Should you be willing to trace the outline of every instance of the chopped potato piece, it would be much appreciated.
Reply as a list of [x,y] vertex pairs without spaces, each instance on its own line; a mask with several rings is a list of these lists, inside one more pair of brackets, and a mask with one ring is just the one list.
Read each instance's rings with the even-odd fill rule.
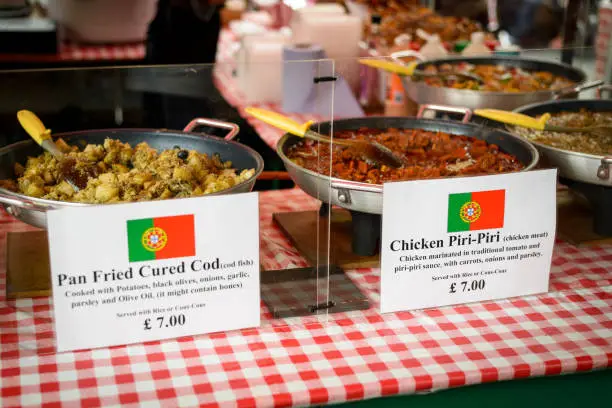
[[111,184],[102,184],[97,186],[95,192],[95,197],[98,202],[107,202],[114,198],[118,196],[119,189],[115,186]]
[[175,167],[173,173],[173,178],[179,181],[190,181],[193,177],[192,171],[187,167],[185,166],[181,166],[179,167]]
[[106,173],[99,175],[98,179],[99,179],[101,183],[105,183],[110,184],[116,183],[117,179],[117,177],[115,174],[111,173]]
[[73,196],[75,192],[73,187],[67,182],[66,181],[62,181],[61,183],[57,185],[57,189],[60,194],[69,197]]
[[45,193],[44,189],[40,186],[36,184],[32,184],[28,185],[24,192],[26,195],[34,197],[42,197]]

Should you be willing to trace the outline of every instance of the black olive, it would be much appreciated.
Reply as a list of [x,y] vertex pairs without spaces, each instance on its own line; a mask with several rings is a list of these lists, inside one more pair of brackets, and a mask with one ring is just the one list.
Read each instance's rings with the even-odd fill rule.
[[180,149],[180,146],[176,145],[172,148],[175,149]]
[[177,155],[179,159],[186,160],[188,158],[189,152],[186,150],[180,150]]

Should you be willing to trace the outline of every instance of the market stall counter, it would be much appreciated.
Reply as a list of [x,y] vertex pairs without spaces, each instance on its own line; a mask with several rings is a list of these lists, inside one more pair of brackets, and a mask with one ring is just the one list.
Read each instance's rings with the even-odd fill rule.
[[[277,406],[321,405],[396,395],[409,395],[491,382],[600,370],[612,366],[612,246],[605,240],[576,246],[554,235],[555,180],[548,169],[546,191],[533,194],[524,182],[514,197],[546,199],[546,227],[545,254],[536,268],[507,259],[514,273],[509,282],[520,288],[522,273],[537,275],[541,286],[525,295],[478,297],[469,301],[446,300],[428,307],[398,307],[385,313],[383,280],[393,269],[379,266],[384,253],[356,257],[343,235],[350,229],[345,211],[327,203],[321,192],[333,186],[330,180],[313,192],[299,188],[204,197],[206,186],[215,182],[202,163],[215,162],[224,174],[244,165],[253,169],[250,178],[262,171],[259,153],[234,145],[230,151],[249,151],[253,163],[222,163],[225,151],[211,152],[202,146],[229,142],[179,133],[182,145],[174,145],[176,134],[160,128],[155,135],[174,135],[171,143],[151,136],[165,152],[155,153],[143,144],[112,150],[113,142],[79,148],[63,146],[65,155],[90,157],[104,174],[87,182],[105,192],[134,192],[134,196],[94,195],[95,199],[109,204],[46,212],[46,233],[17,220],[15,193],[0,216],[0,339],[0,391],[2,406],[78,405]],[[203,111],[215,104],[208,91],[198,88],[213,67],[186,67],[132,72],[139,81],[131,82],[131,91],[198,96],[188,100]],[[220,62],[213,71],[221,93],[242,115],[250,105],[282,113],[284,108],[273,102],[253,102],[254,97],[283,90],[276,83],[259,81],[256,96],[235,83],[244,79],[244,65]],[[45,159],[38,157],[14,167],[12,187],[56,203],[60,193],[76,199],[88,189],[54,191],[57,173],[36,165]],[[481,153],[521,168],[536,165],[538,154],[534,146],[503,130],[492,130],[499,138],[499,146],[466,134],[457,136],[462,143],[469,140]],[[330,97],[315,90],[312,100],[301,100],[305,108],[288,116],[300,122],[338,120],[340,104],[346,116],[359,116],[347,93]],[[320,70],[300,85],[336,84],[334,88],[347,90],[350,86],[333,69],[333,60],[313,66]],[[14,285],[37,262],[45,265],[40,293],[16,293]],[[442,201],[449,216],[473,216],[478,209],[471,200],[473,193],[458,193],[462,211],[450,212],[451,195],[445,189]],[[270,146],[278,149],[283,132],[245,115]],[[439,269],[420,274],[398,274],[396,289],[414,290],[411,279],[442,276]],[[423,123],[447,124],[449,131],[483,129],[479,126],[423,118]],[[282,64],[262,59],[254,72],[264,76],[277,72]],[[449,239],[470,231],[470,225],[445,225],[439,227]],[[148,271],[123,293],[117,293],[124,278],[133,279],[132,269]],[[198,274],[184,275],[178,268],[186,262],[199,265]],[[528,215],[516,200],[508,207],[517,225],[516,215]],[[536,171],[518,171],[489,177],[530,177]],[[429,183],[462,182],[469,184],[480,178],[449,178]],[[361,233],[374,235],[381,225],[365,223]],[[440,282],[442,292],[457,293],[456,283]],[[497,216],[487,230],[503,230],[507,239],[513,232],[500,227]],[[23,97],[10,110],[28,109],[32,102]],[[281,43],[262,48],[278,57]],[[465,156],[469,148],[455,150],[450,157]],[[363,161],[361,173],[377,174]],[[31,211],[39,200],[27,199],[25,206]],[[228,121],[208,111],[199,116]],[[203,273],[218,268],[220,256],[226,271]],[[442,216],[429,213],[427,218],[438,223]],[[470,255],[472,260],[483,258],[484,250]],[[498,285],[504,279],[489,279],[487,285]],[[499,239],[501,231],[481,234]],[[38,135],[49,137],[50,132],[43,126]],[[88,298],[71,302],[72,293]],[[343,168],[327,168],[327,177]],[[228,279],[218,289],[212,281]],[[408,187],[419,183],[385,183]],[[175,315],[177,308],[191,311]],[[373,191],[381,186],[370,182]]]
[[[125,405],[157,402],[173,405],[303,406],[443,389],[486,382],[601,369],[612,365],[611,288],[612,249],[606,245],[578,249],[566,243],[557,242],[551,276],[551,291],[545,295],[382,315],[377,312],[379,299],[379,274],[377,269],[364,268],[347,271],[350,278],[372,302],[370,310],[332,315],[322,321],[303,318],[251,329],[157,342],[76,352],[55,353],[52,308],[49,297],[7,300],[4,264],[2,271],[1,392],[4,406],[38,406],[42,404]],[[265,269],[306,266],[306,262],[272,221],[272,214],[281,211],[301,211],[317,209],[318,202],[298,189],[265,192],[260,194],[260,219],[263,239],[261,249],[262,262]],[[2,230],[0,247],[5,258],[7,233],[29,231],[33,229],[3,213],[0,223]]]
[[[567,372],[559,354],[572,353],[568,346],[581,353],[600,343],[605,361],[601,368],[610,367],[612,332],[610,328],[610,296],[612,249],[608,241],[577,246],[557,238],[553,257],[549,290],[545,295],[515,298],[502,301],[477,303],[418,311],[387,314],[378,314],[380,271],[375,267],[347,267],[346,273],[368,296],[372,306],[366,311],[328,315],[326,326],[334,333],[342,327],[354,326],[359,332],[342,334],[349,339],[359,339],[365,343],[346,345],[347,352],[322,352],[325,356],[339,359],[319,363],[336,373],[345,372],[352,378],[379,377],[376,387],[385,395],[386,386],[403,395],[405,386],[412,392],[426,391],[420,386],[428,384],[432,390],[463,385]],[[261,138],[276,149],[285,132],[248,115],[245,108],[250,105],[242,98],[231,71],[216,70],[215,77],[219,91],[257,130]],[[592,338],[582,345],[577,344],[584,321],[565,322],[561,320],[578,318],[575,307],[589,320],[599,314],[603,316],[596,340]],[[265,102],[254,105],[281,113],[300,123],[327,120],[319,116],[284,111],[280,103]],[[309,197],[297,189],[283,195],[292,206],[302,200],[309,201],[308,211],[317,211],[322,203]],[[231,48],[232,34],[226,32],[221,35],[219,58],[227,63],[232,57],[223,51]],[[592,371],[593,358],[577,355],[570,364],[576,372],[588,365]],[[308,348],[309,361],[313,361],[311,352],[327,341],[332,349],[340,344],[329,333],[325,340],[314,340],[313,348]],[[277,237],[286,244],[274,245],[277,249],[296,244],[295,240],[286,241],[291,234],[285,229]],[[285,207],[275,211],[275,228],[284,226],[277,215],[295,210]],[[354,388],[358,396],[367,393],[368,385],[360,382]],[[291,265],[303,265],[294,257],[306,252],[294,250]],[[358,361],[368,367],[364,372],[351,364]],[[590,270],[585,269],[595,258],[597,266]],[[559,187],[559,197],[565,197],[567,189]],[[582,306],[565,304],[579,300],[585,302]],[[289,252],[284,250],[278,255],[285,261]],[[583,291],[595,289],[591,298]],[[338,369],[350,360],[350,368]],[[340,393],[351,394],[347,386]],[[408,374],[409,378],[397,378],[402,373]],[[301,348],[303,343],[298,340],[294,345]],[[474,367],[475,371],[465,370],[468,366]],[[418,339],[418,347],[410,339]],[[512,373],[508,378],[502,373]]]

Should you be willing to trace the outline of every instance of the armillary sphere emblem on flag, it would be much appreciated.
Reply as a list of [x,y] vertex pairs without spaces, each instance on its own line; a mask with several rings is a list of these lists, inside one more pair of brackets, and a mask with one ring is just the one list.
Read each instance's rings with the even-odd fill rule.
[[153,227],[148,229],[143,233],[142,238],[142,244],[145,249],[152,252],[155,252],[159,251],[165,247],[168,241],[167,233],[162,229],[158,227]]
[[462,206],[460,210],[460,217],[464,222],[468,223],[472,223],[479,219],[481,214],[481,206],[477,202],[473,201],[469,201]]

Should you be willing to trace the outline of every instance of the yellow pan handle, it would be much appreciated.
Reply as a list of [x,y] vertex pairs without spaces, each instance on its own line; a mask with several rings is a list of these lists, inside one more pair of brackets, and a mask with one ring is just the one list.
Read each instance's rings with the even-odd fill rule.
[[17,118],[21,125],[32,138],[40,145],[46,140],[51,139],[51,131],[45,127],[41,120],[33,113],[27,110],[20,110],[17,114]]
[[358,61],[362,64],[375,68],[381,69],[388,72],[406,76],[411,76],[420,61],[413,61],[407,65],[403,65],[398,63],[386,60],[378,59],[361,59]]
[[311,121],[301,124],[285,116],[275,112],[259,108],[248,107],[244,110],[249,114],[273,126],[296,136],[303,137],[313,122]]
[[474,114],[485,118],[512,125],[540,130],[544,130],[547,122],[551,115],[547,113],[543,115],[538,119],[522,114],[513,112],[494,109],[474,109]]

